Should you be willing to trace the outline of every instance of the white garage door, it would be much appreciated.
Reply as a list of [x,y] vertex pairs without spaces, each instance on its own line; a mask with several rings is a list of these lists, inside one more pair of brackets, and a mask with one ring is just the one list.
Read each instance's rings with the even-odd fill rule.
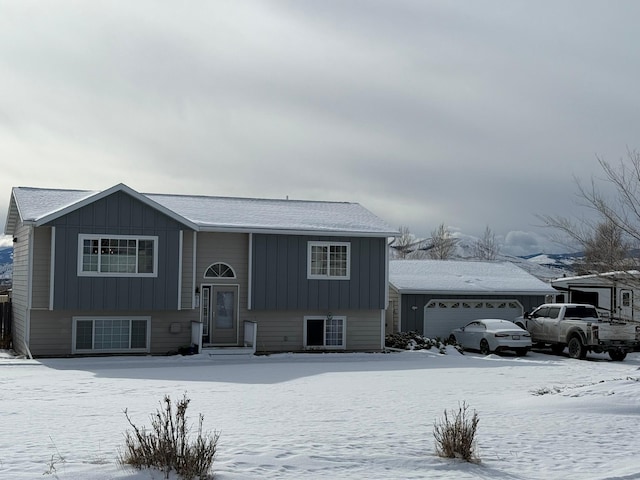
[[471,300],[465,299],[457,300],[453,299],[439,300],[435,299],[429,302],[424,308],[424,336],[431,338],[448,338],[451,330],[463,326],[476,319],[491,318],[503,319],[512,321],[519,316],[523,315],[523,308],[519,301],[515,300]]

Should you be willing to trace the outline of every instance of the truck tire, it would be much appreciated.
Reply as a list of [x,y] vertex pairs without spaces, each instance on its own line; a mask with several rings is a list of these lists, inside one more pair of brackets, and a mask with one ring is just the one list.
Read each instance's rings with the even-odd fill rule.
[[608,351],[608,353],[612,361],[623,361],[626,357],[626,352],[622,350],[616,349],[612,349]]
[[578,335],[573,335],[569,341],[568,346],[568,352],[570,358],[579,359],[585,359],[587,351],[581,339]]

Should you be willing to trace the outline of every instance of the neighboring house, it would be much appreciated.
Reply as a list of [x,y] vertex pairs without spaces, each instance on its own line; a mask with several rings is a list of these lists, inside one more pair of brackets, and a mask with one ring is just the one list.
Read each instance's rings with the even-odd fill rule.
[[494,262],[435,260],[396,260],[390,262],[390,303],[387,315],[387,333],[402,331],[416,331],[428,337],[447,338],[452,330],[479,318],[493,318],[511,320],[545,302],[546,295],[554,295],[555,289],[510,262]]
[[143,194],[121,184],[100,192],[17,187],[12,190],[5,233],[14,237],[13,302],[13,345],[18,352],[41,356],[62,356],[78,354],[135,353],[165,354],[193,344],[207,346],[243,346],[247,331],[257,331],[256,345],[259,352],[319,350],[378,351],[384,347],[384,316],[388,298],[388,262],[387,239],[398,232],[357,203],[251,199],[177,195]]
[[586,303],[596,306],[601,316],[628,321],[640,321],[640,308],[635,308],[635,304],[640,300],[640,272],[633,270],[631,271],[620,271],[559,278],[552,281],[551,284],[556,290],[558,301],[562,300],[574,303]]

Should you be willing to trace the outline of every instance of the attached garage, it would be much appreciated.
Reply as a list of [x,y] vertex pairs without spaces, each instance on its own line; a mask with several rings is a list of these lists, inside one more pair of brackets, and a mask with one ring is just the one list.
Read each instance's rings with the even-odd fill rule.
[[428,302],[424,309],[424,320],[423,331],[425,336],[433,338],[447,338],[452,329],[451,325],[465,325],[474,320],[482,318],[496,318],[508,320],[512,320],[517,317],[523,315],[524,311],[522,304],[516,299],[495,300],[449,299],[435,299]]
[[546,301],[546,296],[556,293],[552,287],[510,262],[449,261],[429,260],[395,260],[390,262],[390,297],[395,299],[393,311],[387,322],[393,325],[393,331],[416,331],[426,336],[446,338],[453,329],[480,318],[497,318],[512,320]]

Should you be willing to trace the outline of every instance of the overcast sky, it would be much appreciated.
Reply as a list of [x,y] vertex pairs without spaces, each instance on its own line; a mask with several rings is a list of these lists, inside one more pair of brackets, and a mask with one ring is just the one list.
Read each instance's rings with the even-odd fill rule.
[[576,203],[574,176],[587,180],[602,173],[595,156],[615,162],[629,149],[639,148],[640,76],[640,1],[291,0],[287,1],[59,1],[0,0],[0,221],[4,228],[11,186],[105,189],[121,182],[141,192],[349,201],[359,202],[395,227],[406,226],[417,236],[428,236],[441,222],[464,234],[480,236],[489,225],[509,253],[521,254],[559,249],[545,241],[537,214],[583,215]]

